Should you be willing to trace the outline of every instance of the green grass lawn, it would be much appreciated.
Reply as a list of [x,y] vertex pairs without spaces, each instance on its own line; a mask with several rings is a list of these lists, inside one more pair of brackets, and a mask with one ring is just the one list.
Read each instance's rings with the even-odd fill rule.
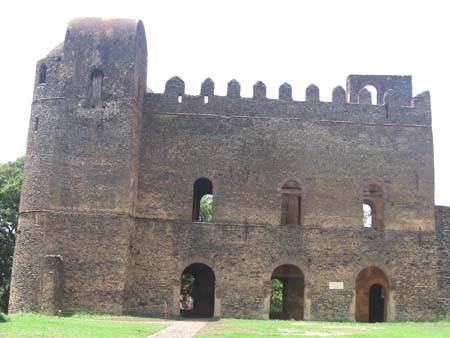
[[16,314],[5,317],[5,316],[0,317],[0,337],[23,337],[29,337],[76,338],[80,337],[84,338],[141,337],[145,337],[162,329],[168,325],[157,323],[152,323],[151,319],[143,318],[137,318],[121,317],[105,315],[93,315],[83,314],[59,318],[54,316],[47,316],[35,314]]
[[[325,337],[352,338],[450,338],[450,320],[435,322],[400,322],[369,324],[365,323],[341,322],[286,321],[273,320],[220,319],[208,321],[205,327],[194,338],[233,338],[254,337],[258,338],[269,337],[294,337],[321,338]],[[61,338],[66,337],[75,338],[106,337],[110,338],[117,337],[145,337],[162,329],[167,326],[159,319],[144,317],[115,316],[109,315],[79,314],[61,317],[32,314],[15,314],[7,317],[0,315],[0,338],[8,337],[44,337]]]
[[258,338],[269,337],[295,337],[320,338],[324,337],[353,338],[450,338],[450,321],[430,322],[400,322],[369,324],[365,323],[339,322],[286,321],[276,320],[265,321],[261,320],[228,319],[223,319],[219,321],[208,323],[194,338],[233,338],[254,337]]

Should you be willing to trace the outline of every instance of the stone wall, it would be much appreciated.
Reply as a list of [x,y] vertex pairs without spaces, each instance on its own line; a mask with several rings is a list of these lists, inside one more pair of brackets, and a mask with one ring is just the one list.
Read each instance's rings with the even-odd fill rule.
[[436,235],[438,239],[438,295],[442,308],[441,314],[445,318],[450,315],[450,258],[450,207],[440,206],[436,206]]
[[[64,262],[64,293],[63,308],[72,311],[121,311],[126,280],[123,276],[127,269],[130,223],[128,215],[134,211],[135,205],[140,144],[141,119],[146,79],[147,55],[145,32],[142,23],[134,20],[85,18],[72,20],[69,24],[64,43],[37,63],[35,87],[30,119],[24,180],[22,188],[17,249],[15,253],[11,289],[11,311],[45,309],[41,287],[47,284],[42,264],[45,255],[62,255]],[[99,102],[92,103],[93,76],[96,72],[102,74]],[[111,258],[97,249],[111,244],[117,255]],[[39,80],[43,64],[47,71],[44,82]],[[124,218],[119,225],[115,217]]]
[[384,224],[386,229],[434,230],[434,175],[431,125],[427,113],[416,107],[397,107],[398,120],[391,116],[387,121],[383,106],[318,102],[298,102],[262,99],[245,99],[211,96],[207,104],[201,102],[202,96],[184,97],[180,104],[174,96],[167,94],[146,94],[144,111],[137,215],[141,217],[182,220],[189,220],[192,216],[192,199],[194,182],[201,177],[207,177],[213,184],[214,206],[214,222],[265,224],[280,224],[281,186],[288,180],[295,180],[300,183],[302,192],[302,224],[329,227],[341,226],[358,228],[362,226],[363,191],[366,184],[377,183],[384,192]]
[[[134,281],[133,294],[128,297],[127,311],[137,313],[161,313],[165,302],[172,305],[175,313],[179,313],[178,298],[174,298],[174,294],[179,293],[181,272],[191,263],[202,262],[211,267],[216,275],[216,286],[220,295],[221,311],[215,315],[266,318],[269,309],[264,308],[272,273],[281,264],[292,264],[300,268],[305,277],[305,319],[324,320],[355,320],[355,281],[359,272],[366,267],[375,266],[383,270],[390,281],[388,320],[435,319],[439,308],[436,302],[436,265],[434,232],[380,231],[369,229],[349,229],[270,225],[265,226],[190,223],[160,222],[141,219],[137,221],[132,243],[133,251],[132,261]],[[344,290],[329,290],[329,282],[344,282]]]

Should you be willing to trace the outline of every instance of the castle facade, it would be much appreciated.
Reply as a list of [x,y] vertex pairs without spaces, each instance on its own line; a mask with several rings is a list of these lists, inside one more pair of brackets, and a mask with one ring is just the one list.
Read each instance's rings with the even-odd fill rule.
[[[256,82],[251,99],[240,96],[240,83],[230,80],[226,97],[215,95],[213,80],[204,80],[199,95],[186,95],[184,82],[176,76],[167,82],[164,94],[147,91],[147,51],[144,25],[134,20],[82,18],[70,21],[64,42],[38,62],[28,138],[26,167],[21,200],[17,245],[15,252],[10,303],[10,311],[65,312],[94,312],[160,314],[167,308],[173,315],[375,321],[410,320],[435,320],[450,313],[450,208],[434,206],[434,173],[430,99],[428,91],[413,97],[411,76],[349,75],[345,88],[335,87],[331,102],[321,102],[319,88],[311,84],[306,90],[305,101],[293,101],[291,85],[281,84],[278,99],[267,99],[265,84]],[[273,280],[278,280],[282,288],[282,302],[277,310],[270,304]],[[182,278],[190,277],[189,295],[193,300],[188,308],[180,302],[184,292]],[[207,195],[213,211],[209,218],[202,216],[202,199]],[[367,85],[377,88],[373,103]]]

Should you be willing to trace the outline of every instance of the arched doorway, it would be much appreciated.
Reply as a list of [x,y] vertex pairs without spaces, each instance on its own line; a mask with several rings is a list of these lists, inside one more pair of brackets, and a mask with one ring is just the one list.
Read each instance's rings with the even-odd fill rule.
[[289,264],[285,264],[276,268],[273,272],[271,278],[271,286],[270,305],[269,318],[274,319],[303,319],[304,315],[304,276],[301,270],[294,265]]
[[211,268],[204,264],[200,263],[194,263],[185,268],[181,276],[180,301],[180,315],[184,317],[213,317],[214,313],[215,285],[215,275]]
[[389,285],[388,278],[382,270],[376,267],[368,267],[361,271],[356,278],[356,303],[355,320],[361,322],[383,322],[387,320]]

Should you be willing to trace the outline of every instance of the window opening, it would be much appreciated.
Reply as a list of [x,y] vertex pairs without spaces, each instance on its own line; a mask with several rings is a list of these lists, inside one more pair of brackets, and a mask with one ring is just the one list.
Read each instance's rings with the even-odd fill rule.
[[39,70],[39,78],[38,82],[39,84],[46,83],[46,81],[47,67],[45,63],[44,63],[40,65]]
[[208,222],[212,221],[213,209],[213,187],[212,183],[209,179],[205,178],[200,178],[194,183],[193,204],[193,210],[192,217],[193,221],[197,221]]

